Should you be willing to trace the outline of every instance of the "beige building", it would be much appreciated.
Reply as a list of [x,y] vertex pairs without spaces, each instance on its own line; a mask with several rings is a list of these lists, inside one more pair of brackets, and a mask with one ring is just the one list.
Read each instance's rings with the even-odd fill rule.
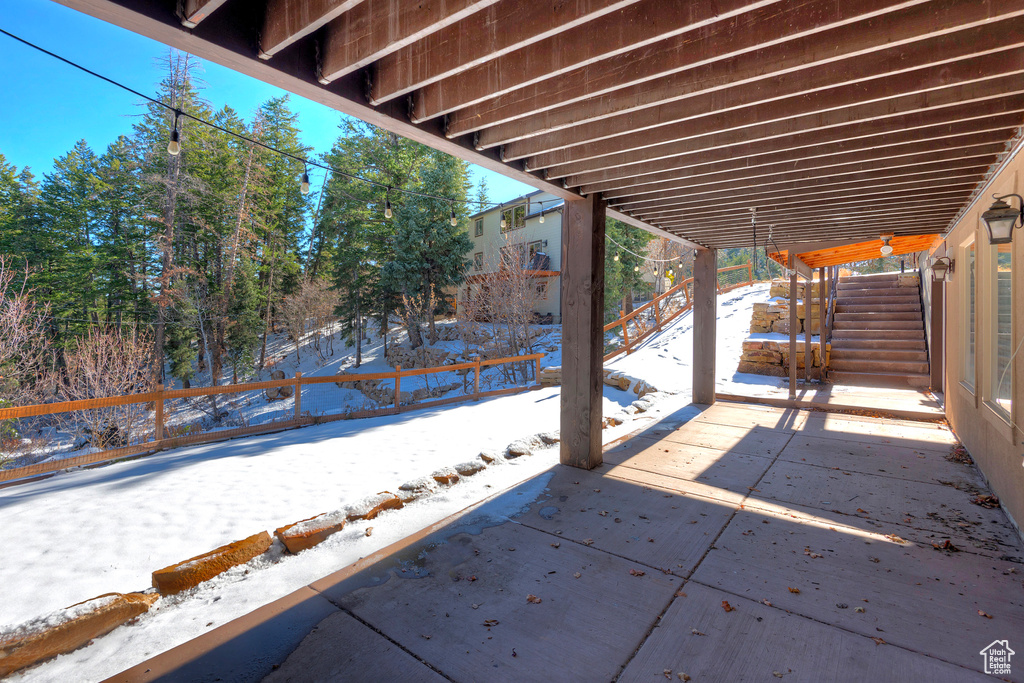
[[480,296],[488,286],[488,281],[499,274],[503,266],[518,265],[533,283],[531,295],[533,307],[539,321],[557,324],[561,322],[560,282],[562,214],[563,200],[539,190],[471,216],[468,222],[469,236],[474,245],[469,255],[472,261],[466,282],[459,290],[458,301],[462,303]]

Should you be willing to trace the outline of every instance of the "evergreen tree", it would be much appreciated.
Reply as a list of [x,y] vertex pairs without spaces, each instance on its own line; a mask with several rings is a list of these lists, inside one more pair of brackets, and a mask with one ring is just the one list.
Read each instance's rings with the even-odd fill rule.
[[648,232],[631,227],[615,219],[606,219],[606,233],[610,238],[606,246],[605,269],[605,319],[610,322],[620,317],[619,312],[630,313],[633,309],[633,301],[636,293],[648,290],[650,286],[643,278],[643,268],[646,262],[639,254],[643,254],[648,243],[655,238]]
[[254,367],[256,349],[259,347],[259,339],[262,323],[259,312],[259,292],[254,266],[248,258],[242,258],[237,265],[230,294],[230,303],[227,311],[228,323],[226,333],[226,348],[233,375],[232,383],[237,383],[239,376],[247,376]]

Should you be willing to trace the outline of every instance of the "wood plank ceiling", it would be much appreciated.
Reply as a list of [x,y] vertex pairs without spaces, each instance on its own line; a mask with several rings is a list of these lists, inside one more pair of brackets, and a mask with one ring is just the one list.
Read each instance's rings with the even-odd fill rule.
[[760,247],[770,224],[776,245],[838,240],[865,241],[889,231],[901,236],[943,232],[1017,140],[1024,117],[1024,0],[496,0],[59,0],[66,4],[239,70],[567,198],[599,192],[607,199],[610,215],[714,248],[752,245],[751,208],[756,208]]

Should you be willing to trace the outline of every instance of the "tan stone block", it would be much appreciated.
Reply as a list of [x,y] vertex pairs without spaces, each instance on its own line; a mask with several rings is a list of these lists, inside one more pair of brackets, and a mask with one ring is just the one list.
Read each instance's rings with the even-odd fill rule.
[[742,341],[742,347],[743,351],[754,350],[758,350],[763,348],[763,341],[748,340]]
[[[402,508],[404,504],[401,498],[395,494],[387,491],[383,491],[373,496],[368,497],[348,508],[347,521],[371,520],[378,516],[383,511]],[[456,482],[459,475],[455,474]]]
[[[0,639],[0,677],[29,666],[77,649],[147,611],[159,597],[157,593],[147,594],[136,593],[124,594],[112,593],[69,607],[68,611],[95,600],[102,601],[95,609],[51,627],[25,634],[19,634]],[[112,596],[113,600],[101,600]]]
[[468,461],[455,465],[455,469],[460,476],[471,476],[485,469],[486,465],[484,462],[478,460],[476,461]]
[[452,467],[444,467],[431,474],[431,477],[438,483],[442,485],[451,485],[457,483],[459,480],[459,475]]
[[758,363],[746,361],[740,361],[737,371],[743,373],[764,375],[780,377],[785,376],[785,372],[781,365],[770,364],[766,363]]
[[280,539],[290,553],[295,554],[317,545],[344,528],[347,519],[337,513],[325,513],[308,519],[276,529],[275,536]]
[[243,564],[266,551],[273,541],[266,530],[245,539],[223,546],[212,551],[185,561],[153,572],[152,577],[153,586],[164,595],[172,595],[194,587],[237,565]]

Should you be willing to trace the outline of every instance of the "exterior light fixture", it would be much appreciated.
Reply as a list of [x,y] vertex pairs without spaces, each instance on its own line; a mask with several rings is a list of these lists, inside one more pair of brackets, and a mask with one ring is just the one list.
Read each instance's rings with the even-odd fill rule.
[[499,211],[501,211],[500,224],[500,228],[503,229],[507,228],[507,222],[504,214],[503,207],[503,203],[499,207]]
[[[1016,224],[1019,217],[1024,225],[1024,200],[1018,194],[1009,194],[1001,196],[993,196],[996,200],[988,210],[984,212],[981,216],[988,230],[990,244],[1007,244],[1012,242],[1012,233],[1015,228],[1021,228]],[[1015,209],[1004,201],[1007,197],[1016,197],[1021,203],[1022,209]]]
[[304,171],[300,183],[300,191],[302,195],[308,195],[310,191],[310,183],[308,174],[308,170],[304,169]]
[[620,259],[619,255],[620,254],[616,253],[613,260],[617,263]]
[[457,227],[457,219],[454,207],[454,203],[452,203],[450,213],[450,223],[452,227]]
[[947,280],[947,276],[954,272],[954,260],[948,257],[940,257],[932,263],[931,268],[934,282],[943,282]]
[[175,110],[174,123],[173,128],[167,148],[167,152],[172,156],[177,156],[180,152],[180,134],[178,128],[180,114],[180,110]]
[[542,208],[540,214],[539,219],[539,223],[542,224],[545,222],[545,218],[544,213]]
[[893,252],[893,248],[890,244],[890,240],[893,238],[894,234],[881,234],[880,237],[883,243],[880,252],[883,257],[891,255]]
[[392,218],[393,212],[389,197],[390,189],[388,186],[387,191],[385,205],[385,210],[384,214],[386,219]]
[[634,266],[634,272],[639,272],[639,266]]

